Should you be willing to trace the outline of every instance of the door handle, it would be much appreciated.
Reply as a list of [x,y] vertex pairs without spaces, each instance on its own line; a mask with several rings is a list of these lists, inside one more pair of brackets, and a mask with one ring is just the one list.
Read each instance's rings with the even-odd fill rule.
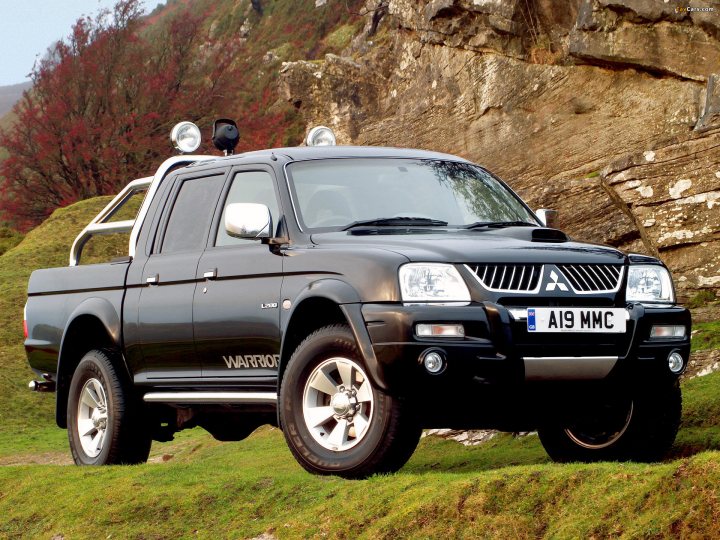
[[153,275],[146,278],[146,283],[151,284],[157,284],[159,280],[159,275],[157,274]]
[[208,271],[204,272],[203,277],[206,279],[215,279],[217,276],[217,269],[215,268]]

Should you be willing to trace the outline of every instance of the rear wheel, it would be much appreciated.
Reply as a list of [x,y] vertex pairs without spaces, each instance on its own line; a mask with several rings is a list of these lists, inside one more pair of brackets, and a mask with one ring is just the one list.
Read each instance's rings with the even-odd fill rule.
[[131,464],[147,462],[152,441],[150,432],[142,418],[139,405],[132,400],[128,387],[118,375],[112,360],[114,353],[108,350],[92,350],[85,355],[74,372],[69,391],[67,416],[68,420],[68,435],[72,456],[77,465]]
[[681,394],[678,380],[657,382],[633,393],[612,397],[603,402],[587,406],[575,420],[564,422],[547,422],[538,431],[542,444],[552,459],[561,462],[579,461],[586,462],[609,460],[656,461],[665,455],[674,441],[679,427],[681,412]]
[[388,394],[373,386],[349,328],[345,325],[331,325],[318,330],[306,338],[298,347],[289,362],[282,381],[280,396],[280,411],[283,430],[290,449],[298,461],[306,470],[318,474],[333,474],[349,478],[361,478],[376,473],[395,472],[409,459],[418,443],[421,431],[403,399]]

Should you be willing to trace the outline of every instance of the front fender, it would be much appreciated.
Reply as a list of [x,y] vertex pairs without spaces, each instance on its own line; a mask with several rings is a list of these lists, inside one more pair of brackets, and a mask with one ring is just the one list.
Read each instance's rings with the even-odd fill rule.
[[288,346],[288,328],[298,319],[308,315],[303,308],[307,301],[314,300],[330,303],[338,310],[352,331],[370,377],[376,386],[384,391],[388,390],[383,371],[377,360],[361,311],[362,304],[360,296],[354,288],[346,282],[335,278],[323,278],[310,283],[300,291],[293,303],[293,308],[288,312],[284,313],[282,324],[283,337],[281,349],[282,364],[280,369],[279,378],[280,383],[284,366],[292,353],[288,348],[294,348],[298,343],[292,342]]

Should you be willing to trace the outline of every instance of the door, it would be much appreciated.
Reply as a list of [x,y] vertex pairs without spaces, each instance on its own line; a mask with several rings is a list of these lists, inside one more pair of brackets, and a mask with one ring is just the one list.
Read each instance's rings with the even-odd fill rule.
[[153,250],[144,267],[142,287],[138,304],[138,338],[143,359],[141,380],[191,378],[201,377],[201,363],[195,352],[192,320],[193,298],[197,282],[196,277],[198,262],[207,242],[209,232],[225,177],[225,172],[207,175],[179,177],[171,195],[172,204],[168,206],[160,225]]
[[234,238],[226,233],[224,225],[225,208],[231,203],[263,203],[270,209],[275,229],[281,216],[274,173],[271,168],[256,166],[233,170],[223,198],[222,213],[218,213],[208,248],[202,256],[197,270],[198,286],[195,291],[194,322],[196,348],[202,360],[202,377],[226,380],[235,378],[258,383],[273,383],[277,375],[280,347],[280,292],[282,281],[282,257],[279,250],[259,241]]

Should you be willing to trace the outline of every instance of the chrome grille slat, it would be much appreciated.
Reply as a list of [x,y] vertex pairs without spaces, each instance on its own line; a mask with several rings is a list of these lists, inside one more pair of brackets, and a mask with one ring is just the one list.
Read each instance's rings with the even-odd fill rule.
[[[594,286],[594,281],[592,277],[589,273],[585,268],[584,266],[580,266],[579,269],[584,275],[583,277],[584,282],[586,283],[587,287],[586,291],[592,291]],[[587,276],[587,280],[584,279]]]
[[571,286],[576,290],[582,290],[582,286],[577,278],[573,273],[569,272],[564,272],[564,274]]
[[565,265],[562,264],[557,267],[564,275],[575,292],[583,294],[615,292],[619,290],[622,280],[624,269],[621,265],[595,264]]
[[541,272],[542,264],[480,264],[471,266],[465,265],[474,274],[476,278],[485,288],[493,291],[502,292],[536,293],[540,284]]
[[612,282],[607,282],[605,277],[593,266],[589,266],[588,268],[590,272],[592,272],[595,276],[599,282],[601,284],[602,284],[605,289],[612,288]]

